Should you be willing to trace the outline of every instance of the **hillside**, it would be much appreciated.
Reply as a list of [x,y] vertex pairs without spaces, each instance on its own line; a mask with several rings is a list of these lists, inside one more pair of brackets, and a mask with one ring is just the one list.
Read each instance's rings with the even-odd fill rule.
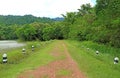
[[29,24],[35,22],[48,23],[55,21],[47,17],[36,17],[32,15],[16,16],[17,15],[8,15],[6,16],[0,15],[0,25],[12,25],[16,24],[20,25]]

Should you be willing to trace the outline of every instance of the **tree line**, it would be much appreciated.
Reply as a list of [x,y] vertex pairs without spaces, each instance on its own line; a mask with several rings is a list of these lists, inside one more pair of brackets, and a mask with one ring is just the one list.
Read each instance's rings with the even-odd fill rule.
[[47,23],[45,22],[49,23],[55,21],[51,19],[46,17],[36,17],[32,15],[26,15],[22,16],[16,15],[5,15],[7,16],[3,15],[0,15],[0,25],[3,25],[7,26],[16,24],[19,25],[29,24],[34,22],[38,22]]
[[68,38],[74,39],[82,41],[86,40],[90,40],[95,42],[116,47],[120,47],[120,34],[119,36],[120,32],[120,0],[96,0],[96,5],[97,6],[93,7],[92,8],[90,4],[83,4],[77,12],[71,12],[65,13],[67,14],[62,16],[65,18],[65,19],[63,23],[67,26],[67,31],[64,32],[66,32],[65,37]]
[[[81,6],[80,7],[77,12],[67,12],[64,16],[64,14],[61,15],[65,18],[64,19],[63,21],[53,21],[49,20],[48,22],[34,21],[29,23],[17,24],[6,24],[10,26],[0,26],[0,35],[0,39],[13,39],[32,40],[36,40],[36,39],[44,41],[46,40],[57,39],[72,39],[81,41],[88,40],[103,44],[112,46],[116,47],[120,47],[120,9],[120,0],[97,0],[96,3],[97,4],[93,7],[88,3],[89,4],[84,4]],[[2,24],[0,23],[0,25],[4,25]],[[31,21],[31,18],[27,18],[30,19]],[[5,35],[1,35],[1,34],[3,34]]]
[[[1,14],[0,19],[0,40],[8,40],[19,39],[27,41],[35,40],[39,40],[43,41],[57,38],[58,39],[63,38],[61,37],[57,37],[61,34],[58,34],[59,32],[56,31],[59,31],[60,27],[59,29],[59,26],[55,26],[57,23],[57,21],[61,21],[64,19],[62,18],[55,18],[39,17],[35,17],[31,15],[19,16],[7,15],[9,16],[2,16]],[[55,35],[55,32],[57,32],[57,33]]]

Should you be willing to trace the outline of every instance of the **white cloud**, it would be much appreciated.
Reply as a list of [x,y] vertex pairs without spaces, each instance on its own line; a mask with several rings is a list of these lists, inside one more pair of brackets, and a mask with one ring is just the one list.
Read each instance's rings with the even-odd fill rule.
[[91,0],[0,0],[0,15],[10,15],[8,14],[15,15],[20,15],[31,14],[35,16],[37,16],[44,17],[42,16],[51,17],[57,17],[62,15],[60,14],[65,14],[66,12],[77,11],[78,7],[79,9],[82,4],[91,3],[91,5],[94,5]]

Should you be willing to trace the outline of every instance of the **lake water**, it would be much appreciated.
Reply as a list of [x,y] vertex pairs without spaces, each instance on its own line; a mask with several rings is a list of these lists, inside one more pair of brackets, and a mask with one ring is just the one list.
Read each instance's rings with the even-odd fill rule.
[[17,41],[7,40],[1,40],[0,43],[0,50],[5,49],[13,48],[18,47],[24,46],[26,44],[15,42]]

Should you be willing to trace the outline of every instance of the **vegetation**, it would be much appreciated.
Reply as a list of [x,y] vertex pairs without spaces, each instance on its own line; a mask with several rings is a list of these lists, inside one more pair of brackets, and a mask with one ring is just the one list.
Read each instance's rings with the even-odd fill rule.
[[[30,67],[34,68],[34,65],[40,65],[45,64],[55,59],[49,55],[48,50],[51,50],[52,46],[52,44],[46,48],[39,51],[39,47],[44,47],[46,43],[49,44],[49,40],[60,39],[70,39],[70,41],[65,41],[67,45],[71,55],[77,62],[81,70],[84,71],[87,76],[91,78],[120,78],[120,64],[116,65],[113,65],[113,61],[114,56],[118,56],[120,58],[120,28],[120,0],[96,0],[96,4],[93,8],[88,2],[88,4],[84,4],[79,8],[77,12],[67,12],[64,16],[64,14],[61,15],[65,18],[58,18],[52,19],[44,17],[37,17],[30,15],[20,16],[16,16],[10,15],[6,16],[0,15],[0,40],[15,40],[17,39],[25,41],[35,41],[33,40],[48,41],[44,43],[36,42],[28,42],[26,47],[28,50],[25,56],[18,51],[21,51],[21,48],[12,50],[13,51],[8,53],[9,57],[9,65],[5,64],[7,65],[0,64],[0,69],[1,77],[7,76],[4,78],[12,78],[14,73],[17,71],[21,72],[22,71],[28,69]],[[66,70],[65,70],[58,71],[57,75],[68,75],[71,73]],[[37,47],[36,51],[32,55],[31,50],[31,46],[33,43]],[[94,54],[97,49],[100,53],[98,56]],[[25,64],[29,62],[31,62],[31,64]],[[87,51],[86,48],[91,48]],[[7,72],[6,70],[7,68],[9,68]],[[0,58],[1,61],[3,59],[1,58]],[[37,61],[41,61],[42,62],[37,62]],[[10,74],[8,71],[11,71]],[[38,54],[35,53],[37,52]],[[43,58],[46,57],[48,58]]]
[[[74,60],[76,61],[81,71],[83,71],[85,75],[89,78],[118,78],[120,77],[119,72],[120,74],[120,63],[116,65],[115,66],[113,62],[114,58],[114,54],[115,56],[116,54],[117,53],[117,56],[120,56],[120,54],[118,54],[117,52],[120,52],[120,49],[116,48],[112,48],[104,45],[100,45],[99,43],[99,45],[93,42],[88,41],[80,42],[76,41],[72,40],[74,41],[68,40],[70,41],[65,41],[66,45],[67,43],[68,49],[69,51]],[[95,52],[96,52],[97,49],[100,52],[97,56]],[[87,49],[88,47],[89,49],[89,50]]]
[[38,22],[47,23],[50,22],[48,23],[53,22],[53,20],[49,18],[45,17],[36,17],[32,15],[16,16],[10,15],[6,16],[0,15],[0,25],[5,25],[6,26],[13,25],[17,24],[18,25],[31,24],[29,23]]
[[[35,69],[35,68],[40,66],[43,65],[47,64],[52,61],[58,59],[56,58],[52,56],[51,57],[50,51],[51,51],[53,47],[56,43],[52,41],[41,42],[37,41],[31,41],[33,42],[28,42],[26,43],[27,45],[23,47],[26,49],[26,53],[24,54],[22,54],[22,47],[13,49],[9,49],[9,52],[6,52],[8,56],[8,63],[6,64],[2,64],[2,57],[0,57],[0,76],[3,78],[17,78],[18,74],[21,74],[19,73],[26,71],[24,70],[28,70]],[[35,47],[35,49],[33,53],[31,50],[31,46],[34,45]],[[2,56],[3,51],[2,53],[1,51],[0,56]]]
[[[105,44],[110,45],[116,47],[120,47],[120,41],[119,37],[120,38],[118,34],[120,34],[120,25],[119,27],[120,23],[120,15],[119,17],[120,10],[118,9],[120,4],[120,1],[118,0],[97,0],[97,3],[95,7],[91,7],[90,4],[85,4],[81,6],[81,9],[78,9],[78,12],[72,12],[65,14],[67,15],[63,15],[65,18],[64,22],[65,24],[63,25],[67,25],[68,28],[69,26],[69,33],[67,33],[68,37],[68,38],[75,39],[82,41],[87,40],[94,41],[96,42]],[[116,11],[113,11],[114,10]]]
[[68,70],[62,69],[56,72],[57,77],[63,76],[67,76],[71,75],[71,72]]
[[[64,21],[61,21],[62,18],[57,18],[53,19],[42,17],[44,18],[37,17],[31,16],[33,15],[17,16],[11,16],[13,15],[5,16],[0,16],[0,39],[20,39],[28,41],[35,40],[40,40],[42,41],[54,39],[73,39],[77,40],[82,41],[88,40],[103,44],[108,45],[115,47],[120,47],[120,35],[119,37],[120,31],[120,14],[119,16],[120,10],[119,11],[120,5],[120,1],[118,0],[97,0],[96,2],[96,6],[92,8],[90,4],[83,4],[78,11],[79,12],[67,12],[66,15],[61,14],[64,18]],[[59,21],[52,21],[56,19],[61,20]]]
[[[120,56],[117,52],[120,52],[120,49],[116,48],[112,48],[104,45],[98,44],[90,41],[78,42],[80,41],[71,40],[67,40],[65,41],[64,41],[67,46],[67,48],[69,52],[72,57],[77,63],[81,71],[89,78],[118,78],[120,77],[119,72],[120,74],[120,63],[114,65],[113,60],[115,55]],[[0,64],[0,73],[1,77],[6,78],[17,78],[18,74],[26,70],[29,70],[37,68],[38,66],[45,65],[54,60],[63,59],[65,58],[64,55],[57,57],[52,56],[51,53],[52,51],[53,53],[53,48],[57,45],[61,46],[63,44],[59,45],[62,42],[57,40],[53,40],[55,41],[51,41],[41,42],[37,41],[27,42],[27,46],[23,46],[26,48],[26,54],[22,54],[21,48],[12,49],[7,52],[8,56],[8,63],[6,64]],[[57,70],[56,75],[59,77],[63,76],[67,76],[71,74],[72,73],[68,70],[66,69],[62,69],[58,71]],[[31,45],[35,45],[35,50],[33,53],[31,50]],[[100,52],[97,56],[95,53],[97,49]],[[60,52],[64,49],[60,47],[62,49],[60,49],[61,51]],[[0,53],[0,56],[2,56],[2,53]],[[2,60],[2,57],[0,57],[0,60]],[[86,48],[90,48],[89,50]],[[41,62],[38,62],[39,61]]]

